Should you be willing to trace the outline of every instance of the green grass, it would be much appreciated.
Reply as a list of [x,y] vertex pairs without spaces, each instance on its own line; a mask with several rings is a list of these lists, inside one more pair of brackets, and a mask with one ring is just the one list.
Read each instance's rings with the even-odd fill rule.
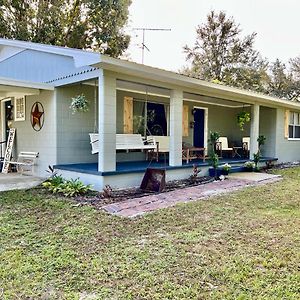
[[247,189],[225,196],[212,198],[207,201],[199,201],[166,209],[132,220],[111,216],[86,206],[77,208],[73,202],[33,192],[9,192],[0,194],[0,299],[178,299],[300,299],[300,168],[279,171],[285,176],[283,181],[269,185]]

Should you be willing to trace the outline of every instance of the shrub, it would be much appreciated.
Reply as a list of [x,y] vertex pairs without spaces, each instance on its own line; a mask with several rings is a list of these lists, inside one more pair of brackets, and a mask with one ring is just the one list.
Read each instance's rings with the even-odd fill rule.
[[231,170],[231,165],[227,163],[225,163],[225,164],[220,166],[220,167],[223,171],[228,172]]
[[64,181],[60,186],[59,188],[59,192],[63,194],[64,196],[68,197],[72,197],[85,194],[89,191],[91,190],[91,185],[84,185],[78,178],[74,180],[74,179]]
[[77,178],[78,179],[65,180],[62,176],[58,175],[56,175],[50,178],[42,184],[46,189],[53,193],[60,193],[67,197],[73,197],[86,194],[87,192],[91,190],[91,185],[85,185]]
[[258,152],[253,154],[253,158],[254,158],[253,160],[255,164],[255,169],[258,170],[258,163],[259,163],[261,158],[259,149]]
[[246,169],[253,170],[255,166],[255,163],[252,161],[248,161],[244,163],[244,166]]
[[64,180],[62,176],[58,175],[53,175],[53,176],[46,180],[42,185],[51,192],[54,193],[58,193],[60,188],[60,185],[63,184]]

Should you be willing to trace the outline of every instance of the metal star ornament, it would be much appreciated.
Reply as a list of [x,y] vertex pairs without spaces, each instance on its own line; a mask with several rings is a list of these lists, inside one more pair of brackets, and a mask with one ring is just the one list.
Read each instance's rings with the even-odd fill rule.
[[44,124],[44,110],[43,105],[39,102],[35,102],[32,107],[31,112],[31,122],[32,128],[36,131],[40,131],[42,128]]

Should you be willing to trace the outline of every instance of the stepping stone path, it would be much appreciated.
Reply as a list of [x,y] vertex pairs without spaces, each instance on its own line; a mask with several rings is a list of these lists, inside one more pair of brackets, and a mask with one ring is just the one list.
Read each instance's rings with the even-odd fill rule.
[[136,217],[155,210],[170,207],[175,205],[178,203],[184,203],[207,198],[213,196],[222,194],[241,189],[248,186],[253,186],[277,181],[281,179],[281,177],[276,175],[264,174],[267,176],[259,176],[259,181],[256,175],[251,180],[251,176],[242,176],[242,178],[229,176],[229,179],[222,181],[216,181],[201,185],[185,188],[163,193],[150,195],[110,204],[103,206],[102,209],[111,214],[124,217]]

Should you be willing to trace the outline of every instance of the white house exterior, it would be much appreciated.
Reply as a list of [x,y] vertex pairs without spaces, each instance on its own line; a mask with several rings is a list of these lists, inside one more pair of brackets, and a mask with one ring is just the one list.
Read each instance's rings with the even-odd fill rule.
[[[66,177],[80,178],[86,183],[92,183],[96,189],[102,189],[104,185],[109,184],[113,187],[123,187],[139,185],[146,167],[150,163],[136,163],[145,161],[145,154],[139,151],[129,153],[116,151],[116,134],[123,134],[128,128],[125,99],[130,99],[132,117],[147,112],[147,107],[163,111],[162,129],[169,137],[169,160],[162,165],[167,169],[167,179],[186,178],[191,172],[191,167],[183,162],[181,153],[183,141],[192,144],[197,137],[193,125],[193,114],[197,109],[203,113],[203,128],[201,134],[206,149],[209,131],[217,131],[230,140],[239,143],[245,135],[250,137],[250,157],[258,150],[257,137],[262,133],[267,139],[263,151],[264,156],[278,159],[279,162],[300,160],[300,103],[287,101],[252,92],[210,83],[171,72],[86,51],[12,40],[0,39],[0,142],[5,140],[8,127],[16,128],[15,156],[21,151],[31,151],[40,152],[35,174],[44,177],[49,165],[54,165]],[[72,114],[70,108],[71,98],[83,93],[90,102],[90,110],[85,113]],[[31,123],[33,106],[37,102],[42,104],[44,112],[43,119],[44,125],[40,131],[34,131]],[[236,114],[242,110],[251,111],[251,123],[242,133],[236,125]],[[92,155],[89,135],[92,131],[99,134],[99,153]],[[16,120],[17,101],[21,97],[25,97],[25,118]],[[6,113],[10,107],[7,103],[13,106],[15,116],[8,121]],[[203,163],[203,172],[207,171],[207,163]]]

